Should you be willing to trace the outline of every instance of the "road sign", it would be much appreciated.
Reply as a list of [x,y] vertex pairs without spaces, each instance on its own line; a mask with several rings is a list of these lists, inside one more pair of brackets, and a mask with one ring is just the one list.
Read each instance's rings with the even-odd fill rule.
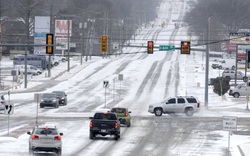
[[104,88],[108,88],[109,86],[109,81],[103,81],[103,86]]
[[159,45],[159,51],[166,51],[175,50],[175,45]]
[[14,106],[11,104],[7,104],[6,103],[5,108],[4,114],[7,115],[13,114],[14,110]]
[[250,33],[231,33],[229,34],[230,42],[230,43],[237,44],[250,44]]
[[229,116],[223,116],[223,130],[226,131],[237,131],[237,117]]

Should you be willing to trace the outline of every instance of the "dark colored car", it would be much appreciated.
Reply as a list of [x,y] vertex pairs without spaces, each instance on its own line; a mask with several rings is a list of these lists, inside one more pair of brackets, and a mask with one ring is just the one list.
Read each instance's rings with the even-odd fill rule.
[[41,96],[40,108],[47,107],[53,107],[58,108],[59,106],[59,100],[57,98],[56,94],[52,93],[43,93],[42,98]]
[[57,99],[59,100],[59,104],[62,105],[67,105],[67,94],[63,91],[53,91],[52,93],[56,94]]
[[91,119],[90,123],[90,129],[89,138],[92,139],[93,139],[98,135],[104,136],[108,135],[112,136],[111,135],[115,136],[114,139],[117,140],[120,138],[120,122],[118,118],[117,117],[116,113],[106,112],[105,113],[101,112],[96,112],[94,116],[89,118]]

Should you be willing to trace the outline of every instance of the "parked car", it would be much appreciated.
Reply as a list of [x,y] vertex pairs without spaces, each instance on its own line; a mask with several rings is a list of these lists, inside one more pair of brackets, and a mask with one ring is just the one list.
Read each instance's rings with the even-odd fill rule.
[[0,95],[0,110],[5,110],[5,105],[6,103],[4,95]]
[[53,91],[52,93],[56,94],[56,96],[59,101],[59,106],[60,104],[63,105],[67,105],[67,94],[63,91]]
[[222,66],[219,64],[212,64],[212,68],[215,69],[222,69]]
[[150,113],[154,113],[156,117],[157,116],[161,116],[164,112],[165,114],[174,113],[184,113],[188,116],[192,116],[194,112],[196,112],[198,111],[200,107],[200,103],[197,98],[196,98],[192,96],[184,96],[186,97],[180,96],[176,96],[178,97],[172,97],[165,100],[163,102],[154,104],[149,106],[148,112]]
[[242,71],[237,71],[237,76],[236,74],[236,70],[232,70],[228,69],[230,70],[224,70],[222,74],[222,77],[230,81],[231,79],[235,79],[236,78],[235,75],[236,75],[238,80],[246,80],[249,79],[245,76],[246,75],[241,72]]
[[[32,65],[27,65],[27,74],[34,75],[38,75],[42,74],[42,70]],[[18,70],[19,73],[21,73],[25,74],[25,65],[17,65],[14,67],[17,71]]]
[[241,83],[243,84],[239,84],[234,88],[229,90],[229,95],[234,97],[235,98],[239,98],[241,96],[250,96],[250,86],[248,85],[245,84],[247,83]]
[[29,140],[29,153],[30,155],[34,153],[35,152],[54,152],[58,155],[56,156],[61,156],[62,152],[62,139],[63,133],[59,133],[57,128],[55,127],[39,126],[37,126],[33,128],[32,132],[27,132],[28,135],[30,135]]
[[127,110],[129,109],[125,108],[119,107],[115,107],[111,109],[111,112],[116,113],[119,119],[120,123],[127,126],[128,127],[132,126],[131,125],[131,118],[130,113],[132,112]]
[[40,107],[40,108],[49,107],[53,107],[58,108],[59,106],[59,99],[58,101],[57,97],[55,93],[43,93],[41,98]]

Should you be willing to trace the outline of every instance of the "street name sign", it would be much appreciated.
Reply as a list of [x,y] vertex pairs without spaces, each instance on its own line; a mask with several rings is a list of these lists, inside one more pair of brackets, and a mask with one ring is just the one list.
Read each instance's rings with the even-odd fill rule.
[[159,45],[159,51],[166,51],[175,50],[175,45]]

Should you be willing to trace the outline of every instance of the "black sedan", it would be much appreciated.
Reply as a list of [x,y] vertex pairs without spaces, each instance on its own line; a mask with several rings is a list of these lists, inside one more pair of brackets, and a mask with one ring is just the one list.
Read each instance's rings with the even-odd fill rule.
[[59,100],[59,104],[62,105],[67,105],[67,94],[63,91],[53,91],[52,93],[56,94],[57,99]]

